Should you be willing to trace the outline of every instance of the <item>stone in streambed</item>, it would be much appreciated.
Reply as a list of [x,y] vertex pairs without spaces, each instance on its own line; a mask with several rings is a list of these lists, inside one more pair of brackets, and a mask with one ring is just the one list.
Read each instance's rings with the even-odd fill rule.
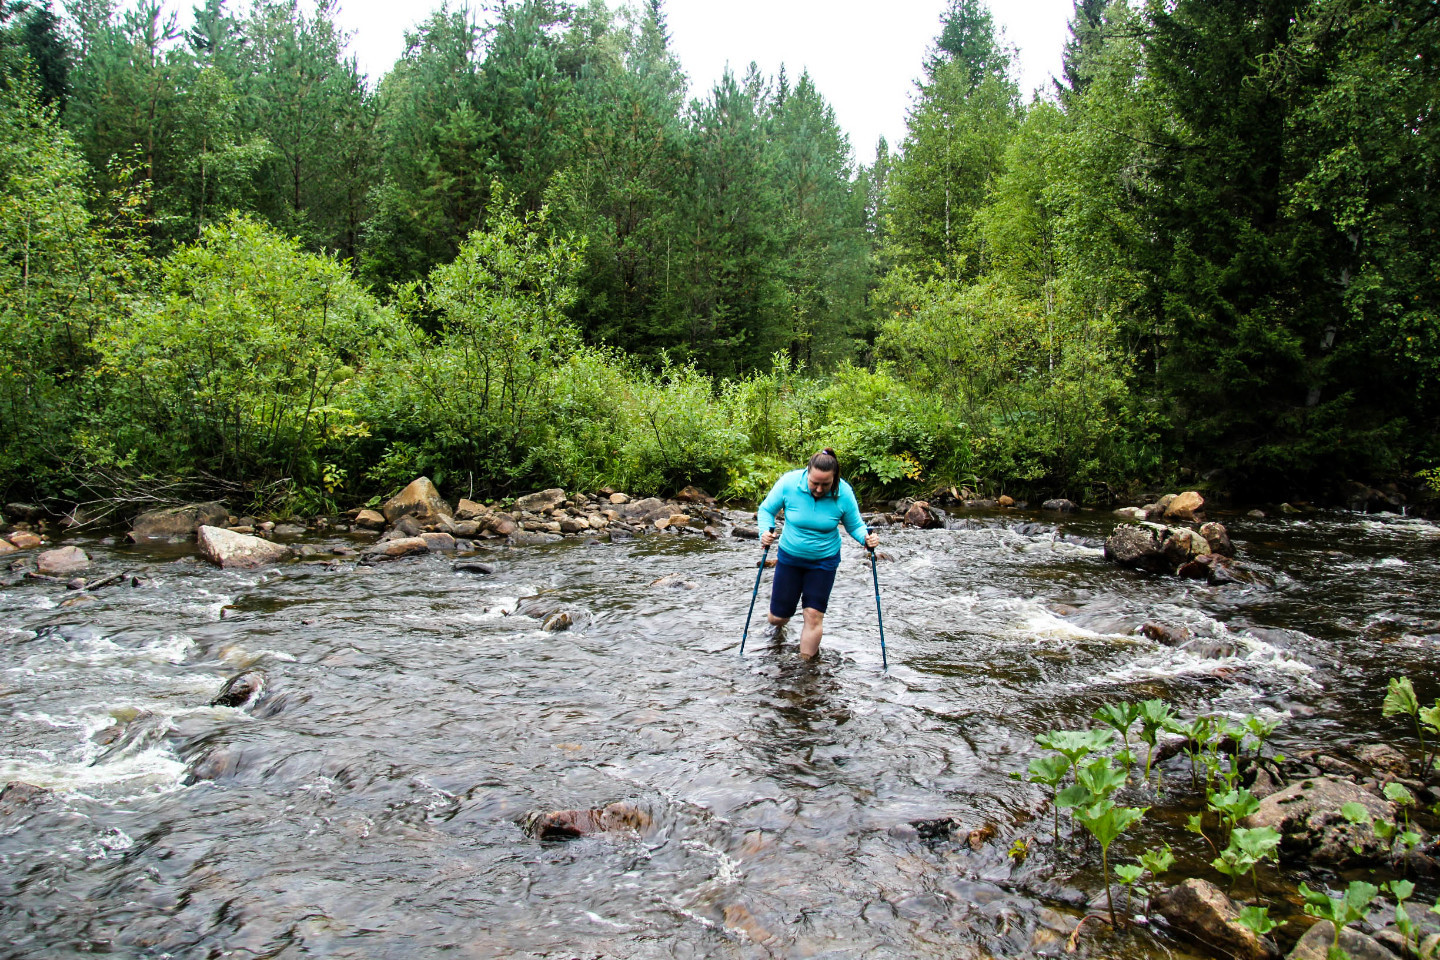
[[9,542],[15,549],[20,550],[33,549],[42,545],[43,541],[41,537],[29,531],[18,531],[10,534],[8,538]]
[[735,525],[731,531],[731,536],[736,538],[747,539],[757,539],[760,533],[756,527],[743,525]]
[[496,567],[492,564],[476,560],[465,560],[456,562],[452,566],[453,570],[459,572],[468,572],[486,575],[490,575],[496,573]]
[[507,515],[498,515],[490,518],[486,523],[484,529],[490,533],[500,537],[508,537],[516,533],[519,528],[514,519]]
[[453,518],[458,521],[470,521],[482,516],[489,512],[483,505],[463,497],[458,503]]
[[52,791],[46,788],[21,781],[10,781],[0,791],[0,815],[14,813],[22,809],[41,805],[52,799]]
[[1224,525],[1218,522],[1212,521],[1203,524],[1199,529],[1200,535],[1204,537],[1209,545],[1212,553],[1228,557],[1235,557],[1235,549],[1229,537],[1228,532]]
[[1043,501],[1041,510],[1063,512],[1073,512],[1078,509],[1077,505],[1072,501],[1067,499],[1060,498]]
[[44,519],[46,512],[43,508],[37,505],[17,502],[13,502],[4,505],[4,516],[12,521],[31,523]]
[[903,521],[905,525],[922,529],[933,529],[944,526],[943,519],[935,515],[928,502],[924,501],[916,501],[907,508]]
[[440,516],[451,516],[453,511],[435,486],[427,477],[419,477],[398,494],[383,505],[382,511],[387,521],[393,524],[403,516],[413,516],[421,523],[432,522]]
[[80,547],[69,546],[42,552],[37,559],[37,571],[42,575],[58,577],[70,577],[87,569],[91,560]]
[[1197,522],[1204,519],[1204,498],[1197,491],[1186,491],[1176,496],[1165,506],[1163,515],[1165,519],[1183,522]]
[[1142,507],[1132,507],[1119,508],[1113,511],[1113,515],[1125,519],[1136,521],[1142,521],[1148,518],[1147,511]]
[[242,707],[262,695],[265,684],[265,675],[259,671],[247,671],[228,679],[214,698],[210,701],[210,705],[237,708]]
[[1339,867],[1376,862],[1387,858],[1389,850],[1369,825],[1350,823],[1341,813],[1342,805],[1351,802],[1359,803],[1374,819],[1394,820],[1395,805],[1351,782],[1334,777],[1314,777],[1297,782],[1263,799],[1258,811],[1243,822],[1247,828],[1270,827],[1282,833],[1280,853],[1288,859],[1304,858],[1316,863]]
[[363,551],[363,556],[374,559],[393,559],[418,554],[430,552],[430,547],[424,537],[415,536],[413,537],[398,537],[375,544]]
[[565,502],[567,498],[564,490],[559,488],[552,488],[520,497],[515,502],[515,509],[521,511],[539,513],[548,508],[553,508],[559,506]]
[[[1311,927],[1291,951],[1286,960],[1325,960],[1335,940],[1333,924],[1322,920]],[[1340,948],[1353,960],[1398,960],[1396,955],[1372,938],[1348,926],[1341,929],[1339,941]]]
[[354,525],[360,528],[370,530],[383,530],[387,523],[385,516],[381,513],[372,509],[362,509],[356,516]]
[[693,590],[698,588],[698,584],[693,581],[685,579],[681,574],[668,574],[651,582],[650,587],[682,588],[688,590]]
[[674,499],[679,502],[709,504],[714,502],[714,498],[712,497],[702,489],[692,485],[688,485],[675,495]]
[[229,514],[224,504],[217,502],[207,502],[166,508],[145,512],[136,517],[128,537],[133,542],[159,539],[188,538],[196,535],[201,526],[222,527],[228,522]]
[[521,829],[534,839],[547,841],[566,840],[601,833],[639,833],[649,829],[654,820],[648,813],[630,804],[616,803],[602,808],[585,810],[533,811],[525,815],[520,822]]
[[456,548],[456,540],[450,533],[436,532],[425,532],[419,537],[426,545],[429,550],[435,552],[453,552]]
[[223,568],[252,568],[280,562],[290,556],[291,548],[256,537],[240,534],[215,526],[204,525],[199,528],[197,540],[201,554],[208,560]]
[[1174,929],[1208,947],[1240,960],[1270,960],[1279,956],[1279,949],[1269,940],[1261,937],[1237,922],[1241,910],[1226,894],[1213,884],[1202,879],[1191,878],[1161,894],[1155,899],[1154,908]]

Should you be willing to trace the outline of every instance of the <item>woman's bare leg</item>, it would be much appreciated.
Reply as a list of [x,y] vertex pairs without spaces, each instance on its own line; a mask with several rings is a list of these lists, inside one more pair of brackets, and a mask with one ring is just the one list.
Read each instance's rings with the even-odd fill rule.
[[818,610],[807,607],[803,609],[804,623],[800,644],[800,653],[803,658],[809,659],[817,655],[822,638],[824,613]]

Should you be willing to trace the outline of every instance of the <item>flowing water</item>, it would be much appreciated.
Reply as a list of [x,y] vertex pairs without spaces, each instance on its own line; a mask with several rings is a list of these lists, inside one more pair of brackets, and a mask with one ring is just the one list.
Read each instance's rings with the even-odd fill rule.
[[[955,517],[946,531],[880,530],[890,559],[879,564],[890,669],[882,672],[871,571],[859,548],[847,544],[818,663],[799,662],[793,633],[778,643],[763,630],[763,592],[744,658],[736,654],[760,552],[754,541],[663,535],[619,543],[488,549],[495,575],[455,572],[441,555],[374,566],[303,560],[258,572],[219,571],[189,557],[189,548],[143,549],[77,537],[95,560],[89,576],[138,574],[73,607],[63,586],[10,577],[0,592],[0,779],[54,788],[51,801],[0,812],[0,956],[54,958],[90,952],[139,957],[969,957],[1053,953],[1102,886],[1089,852],[1050,850],[1050,814],[1040,789],[1009,777],[1037,753],[1033,735],[1054,726],[1079,727],[1102,701],[1164,696],[1182,708],[1280,716],[1279,748],[1392,738],[1400,728],[1378,712],[1386,676],[1406,671],[1428,702],[1440,663],[1440,528],[1421,520],[1337,514],[1290,520],[1225,519],[1259,582],[1218,587],[1121,571],[1105,563],[1098,545],[1115,521],[1097,512],[1061,522],[1032,515]],[[646,830],[540,843],[516,825],[528,811],[596,807],[624,801],[652,818]],[[1158,930],[1081,943],[1092,955],[1191,956]],[[1204,860],[1159,806],[1135,835],[1116,842],[1117,856],[1169,838],[1193,865]],[[266,674],[263,696],[245,709],[206,706],[227,678],[247,668]],[[1207,642],[1188,652],[1147,640],[1136,629],[1150,620],[1188,627]],[[553,634],[515,608],[531,597],[574,616],[573,629]],[[920,822],[951,816],[962,825],[955,836],[933,837]],[[1006,856],[1016,839],[1031,843],[1028,859]],[[1189,785],[1175,774],[1173,804],[1183,804]],[[651,586],[672,573],[696,586]]]

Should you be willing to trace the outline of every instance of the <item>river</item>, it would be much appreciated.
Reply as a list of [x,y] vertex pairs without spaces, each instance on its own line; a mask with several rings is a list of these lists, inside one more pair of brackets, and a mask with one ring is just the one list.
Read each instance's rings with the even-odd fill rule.
[[[945,531],[880,530],[889,559],[878,564],[890,669],[882,671],[871,572],[861,550],[847,544],[818,663],[798,661],[795,632],[778,645],[763,629],[763,593],[744,658],[736,653],[760,551],[754,541],[662,535],[618,543],[484,549],[494,575],[456,572],[442,555],[369,566],[317,558],[244,573],[197,563],[189,547],[139,548],[87,536],[66,539],[92,554],[91,576],[135,575],[72,607],[65,587],[7,575],[0,593],[0,780],[54,788],[50,801],[0,814],[0,956],[267,957],[981,957],[1057,953],[1088,901],[1102,896],[1095,856],[1051,849],[1043,791],[1009,777],[1039,753],[1032,738],[1052,726],[1079,727],[1102,702],[1164,696],[1185,712],[1261,713],[1282,719],[1276,749],[1391,739],[1404,729],[1379,714],[1386,677],[1407,672],[1426,703],[1440,691],[1440,527],[1412,518],[1334,513],[1282,519],[1222,518],[1258,582],[1220,587],[1123,571],[1106,564],[1097,546],[1116,521],[1101,511],[1066,518],[1016,513],[955,516]],[[646,831],[541,844],[516,826],[527,811],[596,807],[626,801],[653,819]],[[1173,775],[1174,793],[1114,849],[1122,858],[1166,838],[1194,873],[1210,857],[1175,827],[1190,785]],[[1203,956],[1156,929],[1081,944],[1092,956]],[[206,706],[227,678],[247,668],[266,674],[262,699],[245,709]],[[1185,626],[1216,643],[1201,651],[1176,650],[1137,634],[1145,621]],[[573,612],[574,627],[552,634],[514,609],[528,597]],[[954,838],[930,839],[910,824],[951,816],[963,826]],[[1018,839],[1032,844],[1025,860],[1006,855]],[[651,586],[672,573],[695,586]],[[971,847],[963,831],[994,826]]]

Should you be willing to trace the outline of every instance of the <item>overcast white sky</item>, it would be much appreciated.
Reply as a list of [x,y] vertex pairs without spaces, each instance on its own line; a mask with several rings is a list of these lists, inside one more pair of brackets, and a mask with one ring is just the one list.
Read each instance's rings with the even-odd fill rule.
[[[719,77],[727,64],[741,74],[753,59],[770,76],[784,63],[793,78],[806,68],[835,111],[841,126],[848,132],[858,161],[873,162],[875,143],[883,134],[894,148],[903,140],[906,116],[924,57],[938,31],[944,0],[669,0],[664,4],[674,47],[690,80],[690,96],[702,96]],[[991,10],[1009,42],[1019,48],[1021,89],[1027,96],[1058,73],[1073,0],[991,0]],[[403,35],[437,6],[439,1],[341,0],[339,23],[353,34],[352,48],[372,83],[388,70],[403,49]]]

